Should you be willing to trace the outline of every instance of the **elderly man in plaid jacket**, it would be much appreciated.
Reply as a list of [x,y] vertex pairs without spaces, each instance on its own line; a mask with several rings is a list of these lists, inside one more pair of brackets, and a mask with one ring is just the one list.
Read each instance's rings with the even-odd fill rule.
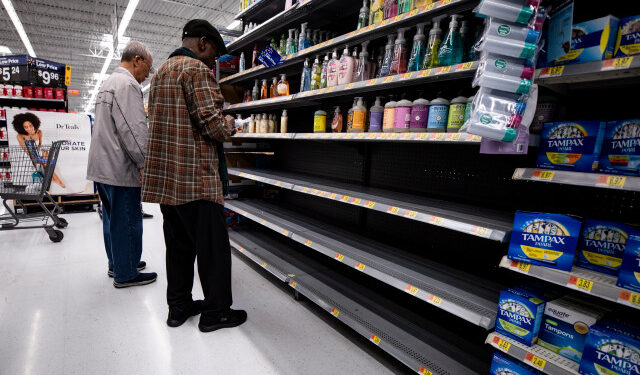
[[[222,114],[223,96],[211,72],[216,58],[227,51],[219,32],[206,20],[191,20],[184,26],[182,37],[183,43],[158,70],[151,81],[149,99],[149,135],[142,187],[143,201],[160,204],[163,216],[166,251],[168,317],[167,324],[172,327],[181,326],[189,317],[202,313],[198,328],[204,332],[238,326],[247,320],[246,311],[232,309],[230,244],[225,223],[223,198],[229,185],[222,145],[234,132],[234,118]],[[194,262],[197,256],[198,272],[204,295],[204,301],[193,301],[191,294],[194,276]]]

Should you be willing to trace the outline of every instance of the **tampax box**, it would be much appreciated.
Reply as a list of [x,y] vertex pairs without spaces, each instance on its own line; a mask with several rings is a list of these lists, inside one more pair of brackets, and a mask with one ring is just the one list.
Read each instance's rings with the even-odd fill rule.
[[542,130],[541,141],[537,162],[538,168],[547,168],[586,172],[593,172],[598,170],[599,157],[603,142],[606,123],[599,121],[569,121],[561,122],[545,123]]
[[526,365],[519,361],[512,359],[508,356],[498,352],[494,352],[490,371],[490,375],[537,375],[541,373],[531,367]]
[[571,216],[557,214],[517,211],[515,216],[512,234],[507,255],[509,259],[569,271],[572,267],[581,227],[581,221]]
[[582,360],[580,364],[580,373],[586,375],[636,375],[640,374],[640,338],[638,334],[637,328],[617,322],[611,322],[603,321],[592,327],[587,337]]
[[630,120],[614,121],[607,123],[601,153],[599,167],[601,172],[636,176],[640,176],[640,119],[632,119]]
[[629,235],[635,231],[635,228],[629,225],[615,222],[590,219],[585,219],[577,251],[577,265],[581,267],[612,275],[617,276],[621,266],[623,255]]
[[535,344],[538,339],[538,334],[540,327],[545,306],[545,301],[537,295],[521,288],[510,288],[500,292],[497,317],[495,327],[496,332],[503,334],[512,338],[517,341],[529,346]]
[[613,57],[616,41],[617,32],[619,21],[617,17],[607,16],[573,25],[570,46],[563,46],[568,53],[552,62],[551,65],[562,65],[604,60]]
[[640,232],[637,231],[630,235],[623,255],[622,264],[618,275],[617,286],[638,292],[640,292]]
[[620,19],[618,26],[617,40],[614,55],[614,57],[623,57],[640,54],[640,15]]
[[538,345],[579,363],[581,359],[587,335],[590,329],[607,311],[604,309],[591,305],[579,303],[577,300],[567,297],[563,297],[546,303],[542,324],[539,335]]

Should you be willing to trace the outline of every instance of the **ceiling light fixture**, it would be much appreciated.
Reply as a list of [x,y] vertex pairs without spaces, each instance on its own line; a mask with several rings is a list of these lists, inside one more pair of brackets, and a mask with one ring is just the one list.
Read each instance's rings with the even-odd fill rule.
[[[100,73],[100,77],[97,81],[95,86],[94,91],[89,101],[85,107],[85,112],[89,113],[94,105],[98,91],[104,79],[106,73],[110,65],[114,55],[114,51],[111,45],[109,53],[104,63]],[[137,6],[140,0],[129,0],[129,1],[119,25],[117,33],[118,39],[123,36]],[[10,0],[2,0],[3,2]]]
[[235,20],[230,24],[226,27],[231,30],[235,30],[239,25],[240,27],[241,22],[239,20]]
[[17,14],[10,0],[2,0],[2,4],[3,4],[21,39],[29,55],[33,57],[37,57],[35,53],[29,39]]
[[8,46],[0,46],[0,54],[6,55],[10,55],[12,53]]

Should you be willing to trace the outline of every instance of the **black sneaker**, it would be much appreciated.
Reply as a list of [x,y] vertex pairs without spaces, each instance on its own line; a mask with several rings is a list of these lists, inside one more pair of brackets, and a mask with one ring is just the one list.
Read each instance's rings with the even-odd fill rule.
[[246,311],[229,309],[229,310],[221,313],[219,312],[205,312],[201,315],[198,327],[201,332],[211,332],[223,328],[229,328],[236,327],[244,323],[247,319],[247,315]]
[[142,210],[142,215],[143,219],[147,219],[155,217],[151,214],[147,213],[143,211]]
[[202,312],[203,300],[197,300],[192,302],[188,309],[184,310],[172,308],[170,306],[167,321],[167,325],[170,327],[178,327],[185,323],[187,319],[193,316],[200,314]]
[[157,278],[157,274],[154,272],[149,273],[139,273],[137,277],[131,280],[123,282],[118,282],[114,281],[113,284],[115,288],[123,288],[133,286],[137,286],[149,284],[155,282]]
[[[146,262],[144,261],[140,261],[138,264],[137,269],[139,272],[145,269],[146,267]],[[114,269],[108,269],[108,276],[112,278],[114,277],[113,270]]]

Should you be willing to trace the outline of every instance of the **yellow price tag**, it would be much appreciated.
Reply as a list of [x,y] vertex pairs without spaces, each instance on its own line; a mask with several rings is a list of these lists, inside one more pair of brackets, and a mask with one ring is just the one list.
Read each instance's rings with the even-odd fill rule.
[[429,135],[428,133],[422,133],[418,134],[418,139],[423,140],[424,140],[428,139]]
[[486,236],[488,233],[488,228],[475,226],[473,229],[473,232],[481,236]]
[[419,292],[419,290],[418,288],[411,285],[407,285],[406,290],[409,293],[415,295]]
[[446,73],[450,72],[451,70],[451,66],[442,66],[444,67],[440,67],[436,69],[437,74]]
[[312,241],[308,240],[306,240],[305,243],[305,245],[310,246],[312,246]]
[[372,334],[370,338],[370,340],[376,344],[377,345],[379,345],[381,341],[380,337],[379,337],[374,334]]
[[390,206],[387,210],[393,214],[397,214],[399,211],[399,207]]
[[527,273],[529,272],[531,265],[531,264],[523,262],[513,261],[511,263],[511,267],[512,267],[522,272]]
[[410,73],[405,73],[402,75],[402,79],[405,80],[405,79],[409,79],[413,78],[413,77],[415,73],[416,72],[408,72]]
[[620,293],[618,298],[619,302],[622,301],[627,303],[633,306],[634,305],[640,307],[640,293],[636,293],[626,290],[622,290]]
[[427,69],[419,72],[418,75],[420,77],[424,77],[428,76],[432,73],[432,69]]
[[287,230],[283,230],[282,233],[286,236],[290,235],[289,234],[289,231]]
[[341,198],[342,201],[347,202],[349,201],[350,197],[345,195],[344,194]]
[[378,79],[371,79],[367,81],[366,86],[368,86],[376,84],[378,81]]
[[332,193],[328,196],[332,199],[335,199],[337,195],[336,193]]
[[547,180],[549,181],[553,180],[555,173],[554,171],[539,170],[535,170],[532,175],[533,179]]
[[434,304],[439,306],[442,302],[443,301],[442,298],[438,297],[434,295],[430,295],[428,300]]
[[420,9],[415,9],[411,11],[406,14],[407,17],[411,17],[417,14],[419,10]]
[[367,267],[365,265],[361,263],[357,263],[355,267],[357,269],[361,271],[365,271],[363,270]]
[[290,281],[289,285],[293,288],[296,288],[297,284],[295,281]]
[[332,314],[336,317],[340,316],[339,315],[339,311],[337,309],[333,308],[331,311]]
[[346,85],[346,89],[352,89],[355,85],[355,83],[350,83]]
[[266,224],[266,220],[264,219],[262,219],[261,222],[262,225],[265,225]]
[[420,367],[419,372],[419,374],[426,375],[433,375],[433,373],[432,372],[428,370],[423,367]]
[[498,346],[498,348],[505,352],[508,352],[510,348],[511,344],[507,341],[496,336],[493,338],[493,342]]
[[621,188],[624,187],[626,181],[626,177],[622,176],[608,176],[607,175],[605,184],[609,186]]
[[592,281],[578,277],[572,275],[572,276],[569,277],[568,284],[569,287],[574,287],[580,290],[582,290],[590,293],[592,289],[594,284],[593,281]]
[[266,262],[262,262],[261,265],[264,269],[265,268],[267,267],[267,263]]
[[304,193],[308,193],[310,189],[308,187],[304,187],[303,190]]
[[352,203],[356,204],[360,204],[361,203],[361,199],[359,198],[353,198],[352,201]]
[[406,217],[415,218],[416,218],[418,213],[415,211],[407,210],[405,214]]
[[375,206],[375,202],[371,201],[367,201],[366,204],[367,207],[369,208],[373,208]]
[[435,216],[431,216],[429,220],[431,222],[437,225],[442,225],[444,220],[445,219]]
[[344,257],[344,255],[337,253],[339,254],[336,254],[335,258],[340,261],[343,261]]
[[525,361],[528,362],[534,367],[540,370],[543,370],[546,364],[545,360],[530,353],[527,353],[525,357]]
[[553,67],[545,68],[541,71],[540,77],[552,77],[561,76],[563,73],[565,67],[566,66],[562,65],[561,66],[557,66]]
[[396,76],[388,76],[383,79],[384,84],[385,83],[388,83],[393,81],[395,77]]
[[451,3],[451,0],[441,0],[439,4],[437,5],[440,6],[447,5]]
[[631,56],[629,57],[624,57],[613,59],[604,60],[602,66],[601,70],[602,70],[625,69],[629,67],[633,61],[633,57]]
[[460,64],[458,69],[456,70],[467,70],[472,68],[473,64],[473,62],[465,62],[467,63],[462,63]]

